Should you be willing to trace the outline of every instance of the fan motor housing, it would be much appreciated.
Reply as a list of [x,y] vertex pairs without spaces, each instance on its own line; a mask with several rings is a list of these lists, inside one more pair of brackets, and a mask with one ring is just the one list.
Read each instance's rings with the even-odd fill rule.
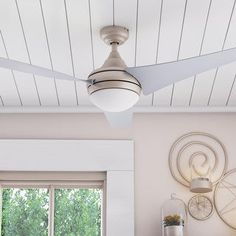
[[129,90],[139,95],[140,96],[141,91],[141,87],[138,81],[132,76],[125,71],[125,70],[117,68],[101,68],[97,70],[96,70],[89,75],[89,79],[90,79],[95,82],[94,83],[88,85],[88,91],[89,95],[97,91],[105,89],[120,89]]

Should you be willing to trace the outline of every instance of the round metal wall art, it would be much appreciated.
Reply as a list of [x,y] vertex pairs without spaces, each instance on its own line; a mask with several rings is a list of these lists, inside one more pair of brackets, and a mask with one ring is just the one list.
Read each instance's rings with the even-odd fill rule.
[[228,159],[226,151],[224,146],[219,139],[212,135],[207,133],[199,132],[192,132],[183,135],[176,140],[172,146],[169,153],[169,168],[172,175],[176,181],[185,186],[189,188],[190,184],[192,175],[190,166],[194,164],[194,170],[196,173],[201,172],[202,167],[207,163],[211,168],[211,179],[214,185],[218,183],[218,182],[226,172],[228,163]]
[[189,200],[188,205],[188,209],[189,213],[194,219],[202,221],[207,220],[213,214],[213,210],[214,210],[213,204],[210,198],[204,195],[195,195]]
[[223,222],[233,229],[236,230],[236,168],[225,174],[216,186],[214,193],[214,204],[216,211],[218,215],[222,220]]

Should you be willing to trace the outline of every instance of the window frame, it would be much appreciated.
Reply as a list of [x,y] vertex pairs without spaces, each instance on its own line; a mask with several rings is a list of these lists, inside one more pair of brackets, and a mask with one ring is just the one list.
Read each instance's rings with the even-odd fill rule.
[[59,171],[71,173],[75,171],[80,172],[105,172],[107,177],[106,184],[106,193],[104,197],[106,200],[105,220],[103,225],[105,230],[104,235],[109,236],[134,236],[134,144],[132,140],[60,140],[26,139],[22,140],[16,139],[11,140],[3,139],[0,142],[0,172],[12,171],[21,172],[32,172],[37,173],[41,171],[48,172],[55,172]]

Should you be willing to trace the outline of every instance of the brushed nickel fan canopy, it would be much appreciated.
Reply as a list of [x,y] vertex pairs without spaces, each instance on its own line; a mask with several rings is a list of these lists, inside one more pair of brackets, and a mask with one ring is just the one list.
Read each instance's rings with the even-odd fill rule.
[[126,110],[133,106],[139,99],[141,91],[141,86],[139,82],[131,75],[125,70],[127,67],[125,63],[121,57],[118,51],[118,46],[122,45],[128,38],[130,32],[126,28],[119,26],[108,26],[101,29],[100,35],[103,40],[107,45],[111,46],[111,51],[108,57],[102,66],[91,73],[88,78],[95,82],[88,85],[88,92],[90,96],[91,101],[97,106],[103,110],[111,112],[118,112]]
[[114,43],[119,44],[117,45],[122,45],[127,39],[128,41],[129,35],[129,31],[127,28],[120,26],[106,26],[100,30],[100,36],[103,41],[108,45],[110,45]]

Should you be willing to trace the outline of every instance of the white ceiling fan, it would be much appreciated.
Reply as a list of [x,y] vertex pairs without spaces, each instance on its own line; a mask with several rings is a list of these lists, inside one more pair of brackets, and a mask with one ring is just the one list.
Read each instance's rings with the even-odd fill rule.
[[129,36],[129,32],[127,28],[119,26],[106,26],[100,30],[101,37],[105,43],[111,46],[112,50],[102,67],[98,68],[89,75],[87,80],[79,79],[63,73],[21,62],[4,58],[0,58],[0,67],[41,76],[65,80],[79,81],[87,83],[88,92],[91,102],[103,111],[112,126],[123,126],[132,123],[132,113],[131,109],[137,102],[141,93],[147,95],[176,82],[217,67],[236,61],[236,48],[231,49],[209,54],[172,62],[138,67],[127,67],[119,54],[117,48],[125,42]]

